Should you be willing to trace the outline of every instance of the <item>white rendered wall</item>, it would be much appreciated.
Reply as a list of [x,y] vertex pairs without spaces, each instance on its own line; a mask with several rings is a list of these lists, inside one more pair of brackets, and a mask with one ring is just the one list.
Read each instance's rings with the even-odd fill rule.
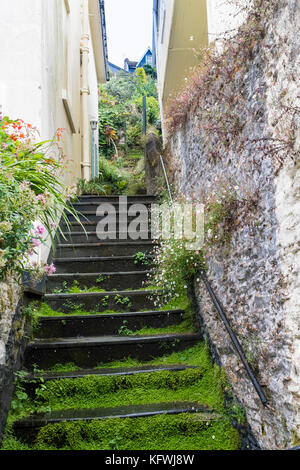
[[41,65],[42,57],[42,43],[41,39],[42,29],[42,2],[39,0],[12,0],[8,1],[1,1],[0,8],[0,29],[1,33],[0,48],[0,61],[1,65],[0,86],[0,104],[2,108],[3,115],[9,115],[12,119],[16,119],[20,118],[27,122],[31,123],[41,129],[41,123],[42,111],[41,107],[42,85]]

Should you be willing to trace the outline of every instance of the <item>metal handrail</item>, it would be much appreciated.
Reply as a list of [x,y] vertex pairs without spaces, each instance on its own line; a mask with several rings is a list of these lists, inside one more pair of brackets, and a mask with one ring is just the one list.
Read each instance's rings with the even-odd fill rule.
[[171,203],[172,205],[173,201],[173,200],[171,191],[167,174],[163,159],[162,155],[160,155],[160,159],[162,167],[164,174],[165,179]]
[[[238,340],[230,324],[222,306],[214,292],[210,284],[204,271],[200,269],[200,275],[209,294],[226,329],[237,352],[242,362],[253,385],[263,405],[266,405],[268,401],[266,396],[261,386],[255,376],[247,360],[244,352],[241,345]],[[173,200],[167,174],[162,156],[160,154],[160,159],[164,174],[168,190],[171,203],[173,203]]]
[[263,405],[266,405],[268,400],[254,374],[248,362],[241,346],[236,336],[233,331],[222,306],[215,294],[210,284],[204,271],[200,270],[200,275],[213,302],[217,310],[219,315],[223,322],[227,331],[238,354],[241,360],[242,361],[250,379]]

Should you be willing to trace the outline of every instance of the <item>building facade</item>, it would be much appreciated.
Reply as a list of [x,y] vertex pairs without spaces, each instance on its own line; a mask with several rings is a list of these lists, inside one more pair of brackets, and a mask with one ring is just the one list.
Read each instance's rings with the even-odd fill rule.
[[0,47],[0,55],[2,72],[0,80],[0,103],[2,115],[8,116],[12,119],[22,119],[38,129],[42,141],[52,139],[58,127],[63,129],[62,149],[70,163],[66,184],[74,183],[80,178],[90,179],[94,175],[97,156],[92,141],[97,142],[98,101],[98,84],[107,80],[108,76],[104,5],[104,1],[94,0],[13,0],[0,3],[0,27],[3,37]]
[[153,67],[157,68],[158,78],[158,88],[161,107],[164,110],[171,95],[177,92],[184,85],[184,81],[194,67],[198,65],[201,59],[201,50],[214,43],[221,48],[222,39],[239,26],[243,20],[243,10],[222,0],[153,0]]

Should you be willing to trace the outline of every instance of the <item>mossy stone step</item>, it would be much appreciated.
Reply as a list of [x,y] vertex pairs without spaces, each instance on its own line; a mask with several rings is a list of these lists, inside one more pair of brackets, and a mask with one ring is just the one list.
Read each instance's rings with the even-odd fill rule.
[[43,373],[30,374],[29,373],[24,382],[28,384],[35,379],[43,378],[44,383],[45,382],[63,379],[74,379],[83,378],[89,376],[129,376],[139,374],[162,372],[177,372],[184,371],[188,369],[199,369],[199,366],[193,366],[182,364],[160,364],[156,365],[150,364],[152,365],[144,365],[132,367],[107,368],[81,369],[75,371],[51,372],[47,371]]
[[144,283],[148,280],[151,271],[133,271],[131,272],[111,272],[105,273],[101,272],[95,273],[61,273],[48,276],[46,280],[46,293],[53,293],[53,289],[62,289],[66,288],[66,290],[72,287],[75,283],[80,289],[89,288],[97,286],[107,290],[115,289],[120,290],[125,290],[134,286],[139,289],[143,287]]
[[149,254],[154,251],[155,244],[151,241],[146,240],[144,241],[98,241],[98,243],[86,243],[60,244],[56,247],[55,254],[55,258],[73,257],[102,256],[106,257],[111,256],[127,256],[134,255],[139,252],[147,253]]
[[57,273],[84,273],[111,272],[134,271],[143,271],[150,268],[152,263],[151,262],[152,258],[149,255],[149,261],[145,264],[136,261],[135,256],[117,256],[113,257],[98,257],[56,258],[51,259],[55,265]]
[[81,336],[85,337],[99,335],[117,335],[123,326],[134,332],[146,327],[157,328],[162,328],[174,325],[178,325],[183,320],[184,310],[166,310],[164,311],[130,312],[124,313],[119,313],[87,315],[79,315],[52,317],[40,317],[38,327],[35,331],[35,337],[40,339],[55,338],[59,337],[63,338]]
[[98,312],[104,312],[105,310],[109,310],[125,312],[138,312],[146,309],[151,310],[156,307],[154,304],[155,290],[145,290],[119,291],[90,292],[67,294],[46,294],[44,297],[46,303],[55,311],[66,313],[74,312],[76,310]]
[[34,364],[41,369],[49,369],[57,364],[65,364],[72,363],[81,368],[92,367],[96,367],[100,363],[107,363],[125,358],[134,358],[138,360],[147,362],[160,355],[183,350],[192,346],[201,340],[201,336],[196,333],[185,333],[183,334],[170,334],[150,336],[128,336],[124,337],[118,336],[106,336],[83,338],[61,338],[49,340],[36,340],[29,343],[25,351],[24,364],[25,369],[32,370]]
[[209,408],[198,403],[188,402],[176,402],[174,403],[160,403],[124,406],[109,408],[97,408],[62,410],[54,411],[33,415],[15,422],[13,426],[15,435],[24,442],[32,442],[38,431],[42,427],[52,424],[63,422],[90,421],[118,418],[122,419],[148,417],[165,414],[170,414],[172,415],[186,413],[196,413],[200,415],[199,419],[207,421],[216,419],[217,415],[210,410]]
[[168,372],[175,373],[193,369],[200,369],[200,366],[193,366],[182,364],[160,364],[156,365],[142,365],[134,367],[105,368],[81,369],[74,371],[52,372],[48,371],[37,373],[29,373],[24,379],[22,383],[24,388],[30,397],[34,397],[36,388],[39,386],[39,380],[42,379],[44,384],[54,381],[68,379],[76,380],[77,379],[83,379],[87,377],[122,377],[133,376],[143,374],[155,374],[159,372]]

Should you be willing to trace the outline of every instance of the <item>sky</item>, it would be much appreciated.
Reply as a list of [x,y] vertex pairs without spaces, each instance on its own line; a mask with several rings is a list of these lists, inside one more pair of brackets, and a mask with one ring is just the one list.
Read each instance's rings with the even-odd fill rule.
[[148,46],[152,47],[152,16],[153,0],[105,0],[105,7],[106,25],[108,40],[108,56],[110,62],[123,68],[125,57],[133,61],[139,61],[147,50]]

